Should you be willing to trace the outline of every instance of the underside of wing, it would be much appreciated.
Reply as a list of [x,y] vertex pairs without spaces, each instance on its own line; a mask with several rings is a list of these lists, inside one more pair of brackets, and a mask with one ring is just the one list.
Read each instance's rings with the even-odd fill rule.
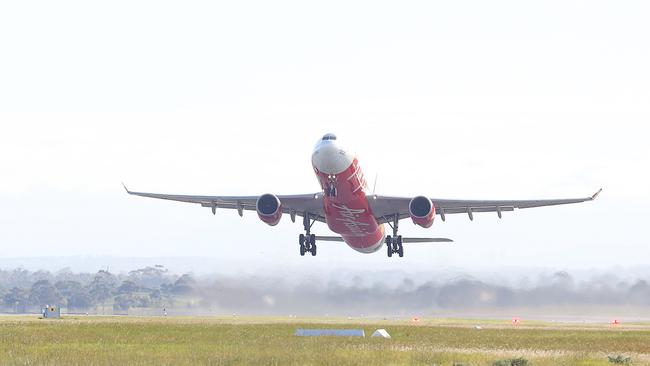
[[[218,209],[234,209],[238,211],[241,216],[244,210],[256,211],[256,207],[257,201],[260,196],[221,196],[199,195],[190,195],[168,194],[141,192],[130,191],[125,185],[124,187],[128,194],[144,197],[199,204],[204,207],[208,207],[212,208],[213,213]],[[283,213],[289,214],[293,217],[298,216],[302,216],[306,213],[309,213],[310,218],[318,221],[325,222],[324,211],[322,201],[322,194],[317,193],[313,194],[291,195],[279,195],[277,196],[281,203]]]
[[[447,214],[456,214],[461,213],[466,214],[473,220],[473,213],[488,212],[495,212],[501,217],[501,212],[512,211],[515,209],[521,209],[579,203],[594,200],[602,189],[591,196],[579,198],[557,199],[519,200],[471,200],[430,198],[436,212],[444,221]],[[369,201],[373,213],[380,223],[392,222],[396,217],[399,219],[410,217],[409,205],[411,198],[402,197],[380,196],[370,196]]]

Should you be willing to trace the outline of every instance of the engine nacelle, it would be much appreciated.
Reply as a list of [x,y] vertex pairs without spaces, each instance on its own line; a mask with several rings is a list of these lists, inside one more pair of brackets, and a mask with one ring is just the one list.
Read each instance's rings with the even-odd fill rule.
[[429,228],[432,224],[434,220],[435,214],[435,207],[429,198],[422,196],[417,196],[412,199],[409,204],[409,212],[412,219],[414,223],[420,226],[425,228]]
[[258,199],[256,203],[256,210],[259,218],[264,222],[269,225],[274,226],[278,224],[282,216],[282,211],[281,202],[278,197],[272,194],[262,194]]

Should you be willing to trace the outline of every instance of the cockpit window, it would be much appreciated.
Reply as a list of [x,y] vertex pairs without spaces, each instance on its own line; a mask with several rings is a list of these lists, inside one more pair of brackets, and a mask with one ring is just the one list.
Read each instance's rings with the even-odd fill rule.
[[336,140],[337,139],[335,135],[333,134],[327,134],[323,136],[322,141],[332,140]]

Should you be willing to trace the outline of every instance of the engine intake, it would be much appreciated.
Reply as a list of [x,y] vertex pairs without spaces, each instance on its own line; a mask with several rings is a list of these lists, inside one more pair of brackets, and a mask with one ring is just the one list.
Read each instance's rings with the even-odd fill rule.
[[422,196],[417,196],[412,199],[409,204],[409,212],[412,219],[414,223],[420,226],[425,228],[429,228],[432,224],[435,216],[435,207],[429,198]]
[[273,226],[277,225],[280,220],[282,216],[282,211],[281,202],[278,197],[272,194],[263,194],[257,199],[256,206],[256,210],[260,219],[268,225]]

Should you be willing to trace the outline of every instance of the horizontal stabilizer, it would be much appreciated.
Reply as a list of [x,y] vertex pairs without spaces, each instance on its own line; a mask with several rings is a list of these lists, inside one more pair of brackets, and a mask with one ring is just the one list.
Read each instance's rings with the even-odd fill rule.
[[316,241],[323,241],[340,242],[344,242],[343,238],[342,237],[334,236],[316,236]]
[[[402,238],[402,243],[426,243],[453,242],[453,240],[446,238]],[[316,236],[316,242],[322,241],[337,242],[344,242],[343,238],[338,236]]]
[[453,240],[446,238],[402,238],[402,243],[414,243],[441,242],[453,242]]

